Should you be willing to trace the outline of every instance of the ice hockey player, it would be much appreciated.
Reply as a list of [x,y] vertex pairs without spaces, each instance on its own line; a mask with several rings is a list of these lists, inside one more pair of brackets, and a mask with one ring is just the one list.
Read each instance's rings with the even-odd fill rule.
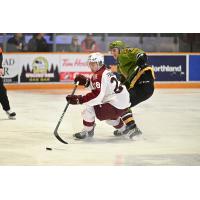
[[4,111],[5,111],[9,118],[10,119],[15,119],[16,113],[11,111],[8,98],[7,93],[7,91],[3,84],[3,80],[2,76],[4,75],[4,71],[2,67],[2,63],[3,59],[2,50],[0,46],[0,102],[2,106]]
[[93,73],[90,79],[82,75],[77,75],[74,81],[77,82],[79,81],[79,85],[83,85],[86,87],[90,87],[92,91],[84,95],[69,95],[66,97],[67,101],[71,104],[84,104],[86,107],[82,113],[83,119],[83,130],[73,135],[76,139],[83,139],[87,137],[91,137],[94,135],[95,121],[95,117],[101,121],[106,120],[106,122],[120,132],[124,132],[128,138],[133,138],[132,130],[125,131],[126,126],[124,124],[120,116],[127,112],[127,111],[130,106],[130,101],[129,94],[125,86],[120,84],[115,75],[109,70],[108,70],[104,64],[104,56],[100,53],[91,53],[88,58],[88,65]]
[[[126,44],[122,41],[114,41],[110,43],[109,48],[113,56],[117,61],[117,71],[119,74],[119,79],[126,87],[129,92],[130,96],[131,106],[129,107],[133,107],[151,97],[154,91],[154,80],[155,78],[153,68],[147,64],[147,57],[146,53],[142,50],[138,48],[130,48],[126,47]],[[126,129],[133,129],[134,135],[138,135],[142,134],[142,133],[135,123],[131,109],[129,109],[127,113],[124,113],[121,117],[123,121],[127,126]],[[114,133],[115,136],[119,136],[124,133],[118,130],[115,130]]]

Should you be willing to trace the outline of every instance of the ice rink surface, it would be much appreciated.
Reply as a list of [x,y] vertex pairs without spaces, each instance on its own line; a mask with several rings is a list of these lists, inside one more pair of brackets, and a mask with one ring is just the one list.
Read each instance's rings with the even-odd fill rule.
[[[8,94],[12,108],[17,114],[17,120],[9,120],[1,108],[0,113],[0,165],[34,165],[44,166],[51,165],[91,165],[125,165],[138,166],[183,165],[200,165],[200,89],[157,89],[151,98],[132,109],[138,126],[145,133],[141,137],[131,141],[125,138],[117,138],[113,136],[113,128],[103,122],[96,121],[97,125],[95,131],[95,135],[93,139],[84,141],[77,141],[72,138],[72,134],[82,130],[82,121],[81,112],[84,108],[84,104],[76,106],[70,105],[66,113],[59,129],[60,135],[70,143],[67,145],[61,143],[53,136],[53,131],[59,119],[66,104],[65,98],[66,94],[70,94],[72,90],[52,90],[16,91],[8,91]],[[47,151],[45,147],[51,147],[53,151]],[[83,90],[77,90],[77,94],[83,93]]]

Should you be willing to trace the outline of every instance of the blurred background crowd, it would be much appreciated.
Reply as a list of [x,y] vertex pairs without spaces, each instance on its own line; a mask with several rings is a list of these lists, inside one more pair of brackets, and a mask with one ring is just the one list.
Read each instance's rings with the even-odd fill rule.
[[0,46],[2,46],[5,52],[97,52],[95,51],[107,52],[108,50],[109,43],[114,40],[122,40],[127,43],[131,47],[137,47],[142,49],[148,52],[200,52],[200,33],[144,33],[140,34],[134,33],[73,33],[0,33]]

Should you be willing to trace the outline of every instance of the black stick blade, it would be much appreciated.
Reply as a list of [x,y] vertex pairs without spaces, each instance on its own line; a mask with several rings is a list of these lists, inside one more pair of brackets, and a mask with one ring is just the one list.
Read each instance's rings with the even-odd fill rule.
[[54,133],[55,136],[61,143],[68,144],[68,142],[64,141],[58,134],[57,130],[55,130]]

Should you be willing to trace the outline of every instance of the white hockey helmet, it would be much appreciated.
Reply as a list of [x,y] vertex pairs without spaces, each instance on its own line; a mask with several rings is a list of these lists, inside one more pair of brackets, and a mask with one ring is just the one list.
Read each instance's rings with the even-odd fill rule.
[[88,66],[90,62],[96,62],[98,65],[98,69],[100,69],[104,64],[104,58],[103,54],[102,54],[98,52],[94,53],[91,53],[88,58]]

